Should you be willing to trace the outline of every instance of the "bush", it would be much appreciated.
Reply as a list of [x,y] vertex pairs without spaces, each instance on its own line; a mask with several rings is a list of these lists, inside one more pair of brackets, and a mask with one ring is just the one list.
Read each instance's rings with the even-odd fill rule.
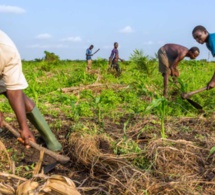
[[144,56],[144,54],[142,50],[135,49],[133,52],[133,54],[131,54],[130,61],[136,64],[139,70],[140,69],[142,72],[143,70],[146,74],[151,75],[154,71],[156,68],[156,63],[157,63],[155,59],[151,59],[151,61],[148,56]]
[[60,60],[59,56],[56,55],[56,54],[46,51],[44,51],[45,54],[44,61],[48,63],[49,64],[56,64],[60,62]]

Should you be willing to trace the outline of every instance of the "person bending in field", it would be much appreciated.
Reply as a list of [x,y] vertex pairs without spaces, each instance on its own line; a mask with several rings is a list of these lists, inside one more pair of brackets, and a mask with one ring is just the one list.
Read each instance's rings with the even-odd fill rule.
[[167,97],[168,89],[168,82],[169,76],[173,76],[172,77],[175,82],[179,76],[179,72],[177,68],[178,65],[180,61],[184,59],[186,57],[190,57],[188,58],[194,59],[198,56],[200,52],[198,48],[197,47],[193,47],[189,49],[183,46],[176,44],[165,44],[165,45],[161,47],[158,51],[159,69],[159,73],[160,71],[163,77],[164,89],[163,93],[164,97]]
[[122,63],[124,61],[119,57],[118,44],[116,41],[114,44],[114,47],[112,51],[111,50],[111,54],[109,58],[109,62],[110,68],[115,68],[118,74],[120,74],[121,71],[120,70],[119,63],[118,65],[118,61],[119,59]]
[[[213,57],[215,57],[215,33],[209,33],[206,29],[206,28],[200,25],[199,25],[195,27],[192,32],[193,37],[198,43],[202,44],[206,43],[207,48],[209,49]],[[207,84],[207,90],[208,90],[215,87],[215,72],[211,79]]]
[[[5,95],[9,102],[15,114],[19,124],[21,137],[18,139],[29,149],[29,141],[35,142],[35,139],[32,133],[29,129],[26,118],[28,118],[31,123],[37,128],[45,142],[48,148],[54,151],[59,151],[62,147],[50,129],[44,118],[32,100],[27,97],[23,91],[25,89],[29,86],[22,71],[22,64],[20,55],[15,45],[11,39],[4,32],[0,30],[0,76],[0,94]],[[0,111],[0,126],[3,127],[3,115]]]

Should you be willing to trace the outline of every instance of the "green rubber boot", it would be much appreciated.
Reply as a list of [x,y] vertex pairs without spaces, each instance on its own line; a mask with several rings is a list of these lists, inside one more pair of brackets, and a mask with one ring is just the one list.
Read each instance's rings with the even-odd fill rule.
[[50,129],[48,125],[43,116],[37,107],[35,106],[33,110],[29,113],[26,114],[26,115],[29,120],[37,129],[46,143],[47,147],[51,150],[53,151],[57,151],[62,149],[62,146],[58,141],[55,136]]

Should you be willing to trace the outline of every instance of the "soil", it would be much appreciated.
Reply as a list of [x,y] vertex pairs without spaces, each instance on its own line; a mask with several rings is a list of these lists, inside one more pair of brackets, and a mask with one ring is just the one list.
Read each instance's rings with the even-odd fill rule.
[[[209,150],[214,144],[214,138],[215,132],[213,131],[215,127],[215,123],[212,118],[205,118],[201,116],[198,118],[169,118],[165,123],[166,132],[168,139],[177,140],[184,140],[193,142],[200,147],[205,148]],[[159,137],[160,125],[158,121],[154,116],[146,119],[138,116],[130,118],[129,124],[127,127],[126,136],[132,139],[139,144],[140,148],[145,148],[149,142],[151,140]],[[70,178],[75,182],[77,186],[82,187],[96,186],[101,178],[105,179],[107,176],[96,174],[92,177],[90,170],[83,166],[78,164],[70,156],[71,161],[65,165],[57,164],[55,168],[46,175],[59,174]],[[37,164],[39,157],[39,152],[33,148],[27,149],[20,143],[16,139],[10,132],[3,128],[0,134],[1,139],[15,163],[15,167]],[[124,123],[129,119],[126,116],[121,118],[117,122],[109,119],[105,119],[102,125],[104,133],[105,133],[115,140],[120,140],[123,136]],[[65,155],[69,155],[68,146],[68,139],[67,135],[71,132],[71,126],[76,123],[70,119],[63,116],[58,116],[62,121],[62,126],[60,130],[57,130],[54,126],[52,129],[60,142],[63,146],[63,151],[59,152]],[[204,165],[198,169],[205,174],[205,179],[209,181],[215,179],[215,172],[212,170],[206,171],[205,165]],[[101,141],[99,147],[103,153],[113,153],[108,142]],[[36,129],[29,123],[29,127],[34,133],[37,143],[45,146]],[[43,161],[43,166],[51,164],[55,162],[55,160],[47,155],[45,155]],[[8,123],[16,129],[18,129],[18,125],[13,114],[11,116],[14,120]],[[45,116],[48,123],[52,124],[55,119],[53,116]],[[83,194],[99,194],[98,190],[89,190],[88,192],[84,192]],[[95,123],[95,121],[91,121],[83,118],[81,122],[89,124],[90,122]],[[213,157],[209,157],[207,163],[207,167],[211,165]],[[25,176],[24,171],[18,174],[21,176]],[[209,154],[205,151],[205,159]],[[146,130],[142,131],[144,127]]]

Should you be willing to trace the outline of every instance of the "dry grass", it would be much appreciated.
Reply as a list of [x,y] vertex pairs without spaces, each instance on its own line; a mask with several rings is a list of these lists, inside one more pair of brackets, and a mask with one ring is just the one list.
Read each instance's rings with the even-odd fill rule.
[[[207,149],[203,149],[197,146],[192,142],[184,140],[157,139],[151,141],[148,145],[147,149],[148,155],[152,165],[152,175],[159,180],[156,192],[157,194],[162,191],[168,194],[188,194],[192,195],[201,193],[203,189],[200,189],[200,186],[209,184],[210,191],[214,191],[212,192],[215,193],[215,188],[214,186],[215,182],[208,182],[204,177],[205,167],[206,163],[206,159],[204,155]],[[206,152],[209,153],[209,151]]]
[[[70,155],[78,165],[83,165],[90,170],[91,176],[92,178],[96,178],[100,180],[99,186],[102,191],[108,194],[137,194],[141,191],[149,186],[149,181],[148,174],[139,170],[129,163],[127,160],[136,157],[134,154],[122,156],[115,155],[111,152],[108,153],[111,145],[108,139],[103,136],[95,135],[81,135],[77,133],[73,133],[70,137],[69,143],[70,147]],[[106,179],[101,178],[97,178],[98,174],[102,175]],[[84,191],[88,189],[79,187],[79,189]],[[102,148],[102,143],[105,143]]]
[[85,85],[81,85],[77,87],[73,87],[58,89],[63,91],[62,92],[66,93],[71,92],[75,94],[77,94],[83,90],[91,90],[96,92],[101,91],[104,89],[109,89],[109,88],[114,90],[118,90],[122,89],[129,88],[129,86],[117,84],[104,84],[95,82],[95,83],[89,85],[83,86]]
[[14,172],[14,164],[12,160],[11,160],[9,155],[6,149],[4,144],[0,141],[0,172],[8,171],[8,170],[12,172]]

